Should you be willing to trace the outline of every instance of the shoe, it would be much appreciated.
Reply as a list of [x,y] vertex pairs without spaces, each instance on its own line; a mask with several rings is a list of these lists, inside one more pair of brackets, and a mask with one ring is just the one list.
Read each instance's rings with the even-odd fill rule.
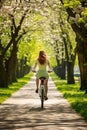
[[45,96],[44,99],[47,100],[48,100],[48,97]]
[[38,89],[36,89],[35,92],[38,93]]

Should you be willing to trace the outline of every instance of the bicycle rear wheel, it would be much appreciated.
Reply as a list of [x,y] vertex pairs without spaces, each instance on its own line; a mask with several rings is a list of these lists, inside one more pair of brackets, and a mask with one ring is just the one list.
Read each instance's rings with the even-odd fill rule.
[[44,108],[44,89],[41,89],[41,108]]

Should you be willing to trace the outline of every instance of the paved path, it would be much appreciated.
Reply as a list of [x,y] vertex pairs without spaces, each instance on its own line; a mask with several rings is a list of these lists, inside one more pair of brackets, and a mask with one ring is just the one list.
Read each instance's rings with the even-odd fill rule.
[[32,77],[31,81],[22,88],[17,92],[10,98],[7,100],[1,105],[0,106],[0,130],[87,130],[87,122],[86,122],[78,115],[76,113],[71,107],[67,101],[63,97],[59,91],[57,91],[53,82],[50,77],[49,84],[49,95],[48,93],[49,100],[45,101],[45,108],[42,110],[40,107],[40,100],[38,96],[39,95],[35,93],[35,77]]

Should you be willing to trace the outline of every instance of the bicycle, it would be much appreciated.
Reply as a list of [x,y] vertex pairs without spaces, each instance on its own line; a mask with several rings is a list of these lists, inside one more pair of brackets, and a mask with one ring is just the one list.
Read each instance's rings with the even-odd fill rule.
[[[48,100],[46,98],[46,94],[45,90],[44,81],[47,79],[45,77],[41,77],[38,79],[40,79],[39,92],[39,96],[41,100],[41,107],[43,110],[44,106],[44,100]],[[51,73],[53,71],[48,71],[48,73]],[[37,73],[35,72],[37,71],[33,70],[34,73]]]
[[45,91],[44,80],[47,78],[43,77],[40,77],[40,81],[39,94],[41,101],[41,108],[44,108],[44,101],[46,96]]

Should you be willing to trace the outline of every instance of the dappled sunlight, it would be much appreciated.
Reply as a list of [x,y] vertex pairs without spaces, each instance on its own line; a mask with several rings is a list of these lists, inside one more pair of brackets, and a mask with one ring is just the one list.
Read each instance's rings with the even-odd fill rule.
[[40,129],[42,130],[46,129],[47,130],[51,129],[52,130],[64,130],[68,129],[73,130],[87,130],[83,127],[87,127],[87,126],[84,122],[79,116],[75,115],[75,112],[65,105],[60,105],[60,104],[44,108],[44,109],[39,108],[41,107],[30,107],[30,105],[13,105],[3,104],[3,107],[1,108],[0,125],[1,130],[3,130],[7,128],[12,130],[17,129],[15,130],[26,128],[24,129],[33,130],[31,129],[36,130]]
[[42,110],[40,106],[41,104],[40,99],[38,94],[35,93],[35,77],[33,77],[30,82],[20,89],[20,91],[18,91],[12,95],[12,97],[7,100],[1,105],[0,106],[0,129],[3,130],[7,129],[8,128],[10,130],[20,130],[18,129],[25,130],[65,130],[86,130],[87,126],[87,123],[78,115],[76,113],[71,107],[70,105],[60,92],[58,91],[57,90],[52,80],[50,78],[49,83],[48,101],[44,101],[44,107]]

